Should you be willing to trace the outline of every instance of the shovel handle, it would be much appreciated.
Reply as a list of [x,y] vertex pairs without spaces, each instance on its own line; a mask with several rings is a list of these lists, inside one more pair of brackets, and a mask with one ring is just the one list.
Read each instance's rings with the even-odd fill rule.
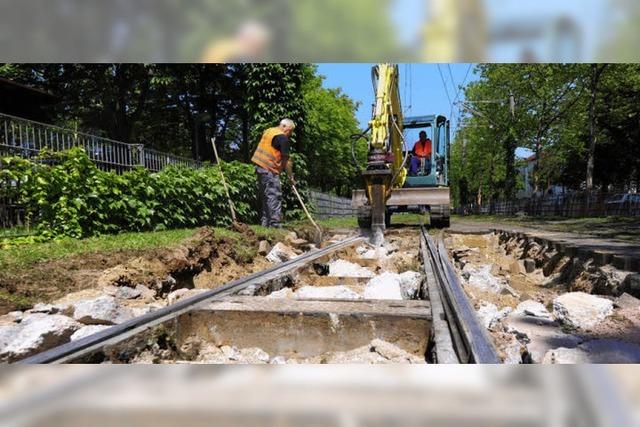
[[306,207],[300,195],[297,190],[296,186],[292,183],[292,189],[297,198],[307,217],[320,234],[322,234],[320,227],[317,224],[313,219]]
[[211,138],[214,155],[216,159],[216,163],[218,164],[223,185],[228,201],[231,213],[233,223],[236,223],[236,216],[234,206],[232,201],[230,195],[222,169],[218,155],[216,146],[215,141],[216,141],[216,137]]

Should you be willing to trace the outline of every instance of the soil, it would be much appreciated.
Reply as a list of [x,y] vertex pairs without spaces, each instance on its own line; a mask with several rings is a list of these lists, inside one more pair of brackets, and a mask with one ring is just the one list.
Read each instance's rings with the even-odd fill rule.
[[507,307],[516,308],[520,302],[531,299],[539,301],[546,306],[550,306],[556,297],[567,291],[567,287],[559,284],[555,287],[544,286],[546,278],[538,271],[529,274],[519,273],[513,274],[510,270],[510,265],[513,260],[512,257],[506,256],[496,237],[492,235],[456,234],[451,236],[452,240],[452,247],[457,248],[461,247],[478,248],[480,253],[475,253],[471,264],[478,265],[490,264],[494,266],[493,275],[504,278],[507,282],[521,297],[517,298],[510,294],[498,294],[493,292],[481,290],[470,285],[466,285],[466,290],[471,295],[473,300],[481,300],[493,303],[499,308]]
[[256,256],[257,236],[247,227],[239,226],[243,233],[240,239],[216,236],[213,230],[206,227],[201,229],[192,237],[174,246],[147,250],[86,253],[61,259],[40,261],[22,270],[10,272],[0,272],[0,290],[10,297],[0,299],[0,315],[16,310],[24,310],[39,302],[50,302],[85,290],[90,294],[95,290],[109,285],[134,287],[138,284],[142,284],[154,290],[161,295],[172,291],[170,287],[207,288],[213,287],[265,268],[268,263],[264,258]]
[[[515,308],[520,302],[531,299],[541,302],[551,313],[553,300],[560,295],[567,292],[582,291],[595,294],[593,280],[587,275],[578,276],[567,283],[562,280],[551,280],[542,273],[541,269],[536,269],[531,273],[514,273],[509,269],[515,258],[511,255],[507,255],[497,236],[492,234],[454,234],[450,237],[449,248],[477,248],[479,251],[470,251],[465,260],[475,266],[492,264],[492,275],[502,278],[519,294],[518,299],[509,293],[505,295],[489,291],[485,291],[468,284],[463,286],[478,310],[481,301],[493,303],[499,309],[506,307]],[[611,339],[640,345],[640,319],[637,308],[616,308],[613,315],[609,316],[597,325],[589,329],[569,331],[584,341],[596,339]],[[502,350],[513,345],[513,336],[502,332],[494,327],[490,332],[498,349]],[[597,295],[600,297],[614,299],[612,295]]]

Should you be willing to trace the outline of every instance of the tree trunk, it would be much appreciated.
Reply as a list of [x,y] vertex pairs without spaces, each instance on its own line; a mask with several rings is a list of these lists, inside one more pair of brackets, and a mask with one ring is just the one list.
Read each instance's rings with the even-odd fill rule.
[[591,79],[590,86],[591,90],[589,106],[589,145],[587,166],[586,179],[586,191],[593,191],[593,178],[595,158],[595,150],[597,142],[597,132],[596,128],[597,124],[597,120],[595,112],[597,97],[597,88],[599,80],[607,64],[600,65],[596,64],[591,64]]
[[516,142],[514,137],[512,128],[510,127],[507,135],[504,141],[503,145],[505,156],[505,181],[504,192],[505,200],[512,200],[515,196],[516,177],[515,162],[515,156]]

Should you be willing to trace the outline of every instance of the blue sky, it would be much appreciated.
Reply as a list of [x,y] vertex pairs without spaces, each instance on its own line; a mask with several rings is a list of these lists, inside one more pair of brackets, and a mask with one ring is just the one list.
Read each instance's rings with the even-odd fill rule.
[[[450,117],[451,113],[451,105],[449,99],[453,102],[458,92],[458,86],[462,84],[468,70],[467,83],[477,78],[473,72],[474,67],[470,64],[441,64],[440,69],[447,85],[449,98],[436,64],[399,64],[400,78],[400,91],[403,110],[405,115],[441,114]],[[341,64],[318,64],[318,70],[321,75],[325,76],[324,87],[339,88],[351,98],[360,103],[357,115],[361,127],[366,128],[371,115],[371,106],[374,100],[374,95],[370,75],[373,64],[359,63]],[[463,99],[463,92],[460,90],[458,100]],[[457,114],[456,108],[453,115]]]
[[[452,119],[452,141],[455,131],[459,110],[454,105],[452,117],[450,98],[453,103],[457,93],[459,101],[465,97],[461,89],[458,94],[458,88],[466,79],[466,83],[477,79],[473,64],[439,64],[409,64],[399,64],[400,78],[400,91],[403,109],[405,116],[414,115],[441,114]],[[343,63],[333,64],[323,63],[318,65],[318,72],[325,77],[323,84],[328,88],[339,88],[352,99],[360,103],[357,113],[357,118],[362,129],[367,128],[371,115],[371,106],[374,100],[374,95],[371,80],[371,67],[375,64],[361,63]],[[528,152],[521,150],[516,153],[520,156],[526,156]],[[417,135],[407,134],[408,139],[417,139]]]

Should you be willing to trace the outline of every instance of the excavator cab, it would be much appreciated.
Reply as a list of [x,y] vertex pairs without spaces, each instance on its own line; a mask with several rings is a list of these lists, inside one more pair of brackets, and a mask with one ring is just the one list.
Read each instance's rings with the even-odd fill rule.
[[[390,225],[392,214],[402,212],[429,213],[430,225],[437,228],[447,228],[450,224],[449,164],[450,122],[444,115],[428,115],[403,118],[403,131],[407,146],[407,150],[411,150],[416,139],[416,131],[425,130],[428,138],[432,141],[431,157],[426,161],[420,163],[417,174],[408,173],[401,188],[391,188],[391,194],[386,201],[385,222],[385,228]],[[354,190],[352,194],[352,205],[358,209],[358,221],[361,228],[371,228],[371,206],[365,190]],[[409,169],[411,155],[409,154],[404,168]]]
[[448,173],[449,121],[443,116],[430,115],[426,116],[409,117],[404,119],[404,131],[406,140],[411,142],[410,133],[411,129],[424,130],[432,143],[431,156],[426,161],[420,162],[418,169],[417,174],[408,174],[403,187],[408,188],[448,186]]

